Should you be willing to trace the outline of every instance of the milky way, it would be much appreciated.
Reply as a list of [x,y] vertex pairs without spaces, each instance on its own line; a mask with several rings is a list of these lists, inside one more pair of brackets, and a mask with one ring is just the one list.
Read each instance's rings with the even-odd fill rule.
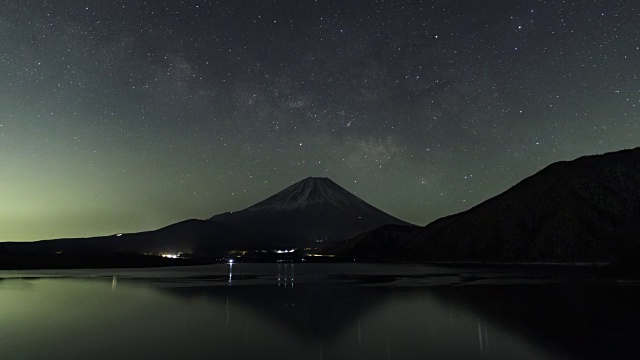
[[423,225],[439,217],[465,210],[503,191],[552,162],[640,145],[640,5],[636,0],[602,1],[477,1],[459,0],[437,1],[287,1],[32,1],[0,0],[0,240],[28,240],[69,236],[86,236],[153,229],[188,218],[206,218],[220,212],[242,209],[308,176],[329,177],[373,205],[407,221]]

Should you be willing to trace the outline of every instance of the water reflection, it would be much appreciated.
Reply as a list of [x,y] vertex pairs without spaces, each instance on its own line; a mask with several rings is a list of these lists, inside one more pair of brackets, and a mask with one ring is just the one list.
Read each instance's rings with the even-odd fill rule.
[[287,287],[294,288],[295,282],[295,264],[291,263],[278,263],[277,266],[278,273],[277,278],[277,282],[278,288],[283,287],[286,291]]
[[[289,278],[291,267],[283,265],[278,267],[279,279],[275,288],[267,285],[259,286],[239,286],[227,291],[223,288],[216,287],[172,288],[162,290],[190,301],[200,299],[214,304],[223,299],[226,313],[226,331],[235,328],[243,328],[247,321],[255,321],[255,316],[270,323],[280,334],[287,334],[287,342],[309,347],[305,355],[316,354],[310,358],[389,359],[417,359],[427,355],[439,358],[491,358],[552,359],[557,357],[548,351],[495,324],[484,322],[473,312],[455,305],[443,303],[429,291],[412,289],[368,288],[340,285],[303,284],[285,291],[285,278]],[[497,333],[502,345],[496,352],[490,353],[488,349],[490,328]],[[286,351],[280,354],[284,358],[297,358]],[[250,333],[243,332],[243,343],[247,342]],[[263,346],[253,338],[253,346]]]
[[230,316],[229,303],[229,296],[227,296],[226,299],[225,314],[226,312],[226,324],[225,331],[229,331]]
[[484,356],[485,354],[488,350],[488,335],[486,327],[483,327],[479,319],[478,322],[478,336],[480,353]]
[[137,278],[131,274],[93,279],[37,279],[0,281],[0,359],[171,359],[194,358],[257,359],[495,359],[638,358],[640,351],[631,346],[638,333],[632,326],[640,319],[637,308],[638,292],[632,287],[620,288],[574,285],[445,286],[425,288],[389,284],[369,286],[376,282],[360,280],[356,283],[328,281],[326,277],[313,281],[304,280],[314,276],[304,266],[284,263],[273,266],[269,283],[253,284],[246,264],[222,265],[215,276],[204,274],[190,278],[162,278],[162,272]]

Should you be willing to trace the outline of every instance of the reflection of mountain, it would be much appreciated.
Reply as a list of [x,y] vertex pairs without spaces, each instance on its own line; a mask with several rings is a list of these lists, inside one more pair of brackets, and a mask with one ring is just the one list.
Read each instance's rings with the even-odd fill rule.
[[[640,148],[601,155],[583,157],[572,161],[555,163],[519,183],[505,192],[467,211],[440,219],[411,234],[393,227],[386,227],[368,235],[364,234],[345,244],[345,257],[365,260],[470,261],[512,261],[605,262],[617,259],[630,251],[640,253]],[[374,247],[379,249],[374,254],[370,251]]]
[[532,342],[569,358],[578,359],[640,359],[640,350],[635,345],[640,332],[637,325],[640,321],[640,314],[637,310],[637,305],[640,300],[640,290],[635,286],[625,287],[611,283],[604,285],[565,282],[561,284],[531,285],[491,285],[435,288],[429,293],[440,302],[460,306],[469,310],[526,338]]
[[325,281],[297,283],[296,264],[282,263],[277,265],[277,276],[273,276],[273,283],[268,285],[237,285],[233,283],[256,279],[251,275],[233,274],[233,267],[230,267],[229,277],[223,276],[199,276],[193,279],[199,281],[228,281],[230,286],[203,286],[185,287],[187,286],[161,288],[173,295],[183,297],[204,297],[243,305],[256,310],[265,317],[289,327],[292,332],[301,334],[310,339],[328,339],[333,337],[349,324],[355,321],[373,306],[388,298],[390,294],[381,288],[353,286],[352,282],[341,285],[329,279]]
[[[633,346],[638,332],[633,328],[640,317],[634,306],[640,299],[640,293],[636,288],[611,285],[581,284],[579,276],[571,281],[553,284],[485,285],[418,287],[399,287],[390,286],[398,276],[340,276],[341,280],[360,281],[356,284],[322,280],[317,282],[285,285],[284,276],[280,285],[259,285],[178,287],[161,289],[177,297],[213,299],[217,303],[235,304],[251,309],[270,321],[287,327],[290,333],[299,335],[311,342],[317,341],[325,343],[350,341],[349,346],[375,341],[384,342],[398,358],[404,358],[397,353],[412,354],[429,354],[441,358],[456,358],[456,354],[464,354],[464,358],[509,358],[503,354],[515,354],[523,347],[533,352],[530,358],[548,358],[539,354],[559,354],[563,358],[636,358],[640,351]],[[478,274],[465,279],[471,281],[483,280],[482,275]],[[383,286],[360,286],[366,284],[378,284]],[[425,340],[416,343],[417,337]]]
[[178,287],[163,289],[174,295],[184,297],[207,297],[242,305],[258,311],[261,315],[289,328],[292,333],[300,334],[309,339],[330,339],[342,331],[375,305],[382,301],[390,295],[375,289],[349,286],[337,287],[335,285],[308,284],[283,287],[268,285],[217,287]]

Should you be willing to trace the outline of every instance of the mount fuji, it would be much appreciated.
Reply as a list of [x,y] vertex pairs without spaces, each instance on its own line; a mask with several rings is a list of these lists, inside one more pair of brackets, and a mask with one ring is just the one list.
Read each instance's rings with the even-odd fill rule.
[[256,204],[238,212],[229,212],[211,217],[209,220],[230,225],[241,230],[252,239],[252,245],[257,247],[272,246],[318,246],[318,243],[330,243],[340,241],[380,226],[389,224],[410,225],[370,205],[329,179],[310,177],[292,185],[278,193]]
[[383,225],[411,225],[368,204],[327,178],[307,178],[260,202],[241,211],[223,213],[204,220],[193,219],[180,222],[152,231],[88,238],[58,239],[33,242],[10,242],[0,243],[0,257],[4,254],[13,257],[46,258],[49,263],[55,258],[55,265],[44,264],[50,266],[62,267],[69,266],[62,258],[94,258],[98,256],[125,254],[171,254],[188,253],[203,260],[225,257],[232,250],[251,250],[255,253],[263,253],[259,250],[290,249],[318,249],[344,240]]

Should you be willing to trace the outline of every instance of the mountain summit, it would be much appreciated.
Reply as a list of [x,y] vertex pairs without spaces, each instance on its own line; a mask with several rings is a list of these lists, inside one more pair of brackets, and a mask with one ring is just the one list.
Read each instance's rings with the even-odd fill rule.
[[381,212],[349,192],[328,178],[318,177],[309,177],[290,186],[278,193],[246,209],[246,211],[288,211],[305,208],[311,206],[332,206],[357,215],[361,212]]
[[280,192],[256,204],[238,212],[230,212],[214,216],[208,220],[232,225],[240,229],[254,239],[253,246],[260,247],[270,244],[281,246],[299,246],[328,242],[339,241],[386,224],[408,224],[370,205],[329,179],[310,177],[291,185]]

